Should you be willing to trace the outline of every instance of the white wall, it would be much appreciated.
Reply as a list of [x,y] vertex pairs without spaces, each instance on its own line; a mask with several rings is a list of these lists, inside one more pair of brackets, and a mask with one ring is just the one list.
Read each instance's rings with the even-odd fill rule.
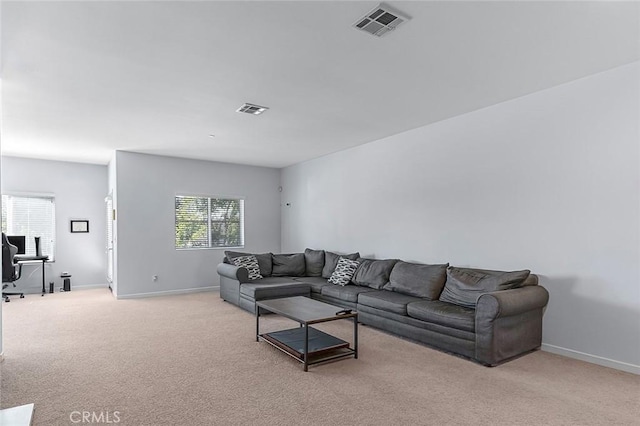
[[112,195],[112,206],[116,213],[116,220],[113,221],[113,239],[114,243],[113,252],[113,269],[112,282],[110,283],[113,295],[117,297],[118,292],[117,283],[118,270],[117,257],[117,227],[118,223],[117,218],[117,183],[116,164],[117,160],[115,151],[108,165],[108,188],[107,195]]
[[[182,292],[219,286],[219,279],[216,268],[223,258],[225,249],[175,250],[175,195],[182,194],[221,196],[239,196],[245,198],[245,251],[252,252],[280,252],[280,194],[278,190],[281,171],[277,169],[182,159],[124,152],[118,151],[115,160],[117,195],[117,298],[124,298],[156,293]],[[152,275],[159,275],[156,282],[152,281]]]
[[[84,286],[106,286],[105,223],[105,207],[104,200],[107,189],[107,166],[53,161],[2,156],[2,192],[51,193],[55,194],[56,210],[56,243],[55,262],[46,264],[46,290],[52,280],[55,284],[56,291],[62,286],[61,271],[72,273],[72,289]],[[22,277],[16,284],[24,291],[30,293],[40,293],[42,286],[41,264],[23,266]],[[70,219],[88,219],[90,223],[90,233],[70,233]]]
[[540,275],[540,283],[550,291],[550,301],[544,319],[543,348],[640,373],[640,202],[638,104],[640,65],[635,63],[528,96],[284,169],[282,174],[283,202],[282,226],[284,251],[299,251],[308,246],[390,258],[507,270],[528,268]]

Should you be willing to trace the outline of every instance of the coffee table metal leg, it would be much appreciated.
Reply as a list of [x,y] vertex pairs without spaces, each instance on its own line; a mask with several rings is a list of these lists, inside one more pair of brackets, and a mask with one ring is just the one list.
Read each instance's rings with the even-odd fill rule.
[[260,311],[259,307],[256,306],[255,308],[256,316],[256,342],[259,342],[259,325]]
[[304,371],[307,372],[308,370],[308,349],[309,329],[308,325],[305,325],[305,332],[304,353]]
[[357,316],[355,316],[354,318],[353,316],[354,330],[354,358],[357,359],[358,357],[358,325]]

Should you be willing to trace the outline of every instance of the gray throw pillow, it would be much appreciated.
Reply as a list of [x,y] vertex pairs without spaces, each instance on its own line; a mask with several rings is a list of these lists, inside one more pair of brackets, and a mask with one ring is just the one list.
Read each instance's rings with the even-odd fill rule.
[[337,285],[344,286],[348,285],[358,267],[359,263],[358,261],[351,260],[341,257],[338,262],[336,267],[330,278],[328,280],[329,283]]
[[273,265],[272,276],[305,276],[305,258],[303,253],[297,253],[295,254],[273,254],[272,259]]
[[377,260],[373,259],[359,258],[360,265],[352,280],[356,285],[379,289],[383,288],[389,281],[390,274],[394,266],[398,261],[397,259]]
[[384,289],[430,300],[437,300],[441,293],[445,284],[447,268],[450,264],[443,264],[431,265],[411,263],[399,261],[394,265],[389,278],[389,283],[385,285]]
[[530,274],[529,270],[516,271],[500,273],[490,273],[464,268],[449,267],[447,270],[447,278],[446,283],[439,300],[461,306],[472,308],[476,307],[477,300],[480,295],[494,291],[505,290],[520,287]]
[[320,277],[322,274],[322,270],[324,266],[325,260],[325,254],[324,250],[314,250],[307,248],[304,253],[305,260],[306,276],[311,277]]
[[356,260],[361,256],[358,252],[346,255],[342,255],[327,251],[325,251],[325,261],[321,276],[324,278],[330,278],[334,271],[337,265],[339,258],[343,257],[350,260]]
[[[264,277],[268,277],[272,275],[272,253],[264,253],[262,254],[254,254],[258,262],[260,269],[260,274]],[[237,257],[246,256],[251,255],[251,253],[246,253],[231,251],[225,251],[225,257],[229,263],[233,265],[233,259]]]

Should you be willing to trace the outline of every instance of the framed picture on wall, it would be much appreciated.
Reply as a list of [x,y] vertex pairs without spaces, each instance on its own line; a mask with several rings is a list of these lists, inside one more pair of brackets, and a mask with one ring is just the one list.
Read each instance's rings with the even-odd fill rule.
[[70,232],[73,233],[89,233],[89,221],[87,220],[71,220],[70,223]]

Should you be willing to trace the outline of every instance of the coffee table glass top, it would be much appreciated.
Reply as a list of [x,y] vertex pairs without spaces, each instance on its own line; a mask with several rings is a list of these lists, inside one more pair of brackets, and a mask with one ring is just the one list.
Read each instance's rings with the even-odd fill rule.
[[256,305],[265,308],[269,311],[300,322],[309,324],[317,322],[321,322],[338,317],[343,318],[350,318],[358,315],[354,312],[347,314],[338,314],[343,308],[325,303],[302,296],[275,299],[270,299],[256,302]]

